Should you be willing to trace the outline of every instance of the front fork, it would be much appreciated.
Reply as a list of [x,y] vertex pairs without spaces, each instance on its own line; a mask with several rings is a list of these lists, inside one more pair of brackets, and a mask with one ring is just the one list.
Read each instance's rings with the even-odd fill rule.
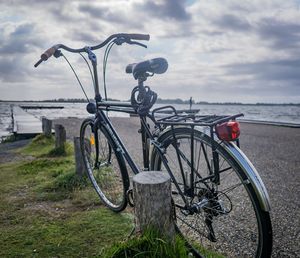
[[96,154],[94,167],[98,169],[99,167],[99,144],[98,139],[99,139],[98,137],[97,122],[92,125],[94,126],[91,126],[93,135],[94,136],[95,152]]

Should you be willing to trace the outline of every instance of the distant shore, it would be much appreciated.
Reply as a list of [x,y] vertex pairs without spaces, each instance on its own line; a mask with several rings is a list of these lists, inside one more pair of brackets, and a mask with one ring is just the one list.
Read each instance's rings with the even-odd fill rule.
[[[266,103],[262,102],[252,103],[230,102],[217,102],[197,101],[193,101],[193,104],[202,105],[235,105],[256,106],[300,106],[300,103]],[[16,103],[46,103],[44,102],[51,103],[87,103],[87,99],[52,99],[50,100],[0,100],[0,102],[7,103],[11,102]],[[188,100],[176,99],[164,99],[158,98],[156,102],[156,104],[174,104],[179,105],[177,104],[189,105],[190,101]],[[106,99],[109,101],[115,101],[128,102],[131,100]],[[93,101],[93,99],[90,100]]]

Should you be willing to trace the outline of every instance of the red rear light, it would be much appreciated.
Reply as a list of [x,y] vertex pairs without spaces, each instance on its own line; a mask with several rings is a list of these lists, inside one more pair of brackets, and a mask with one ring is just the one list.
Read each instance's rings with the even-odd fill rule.
[[239,138],[240,132],[239,123],[235,121],[229,121],[231,122],[227,122],[217,125],[216,128],[217,135],[220,140],[229,141],[233,141]]

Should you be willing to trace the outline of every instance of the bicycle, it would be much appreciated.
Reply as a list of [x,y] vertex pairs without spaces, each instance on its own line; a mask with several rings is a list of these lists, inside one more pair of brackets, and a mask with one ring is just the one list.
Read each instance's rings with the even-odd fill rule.
[[[239,147],[239,125],[236,119],[244,114],[226,115],[211,115],[179,114],[173,106],[166,106],[152,109],[158,95],[143,83],[150,77],[167,71],[168,63],[163,57],[128,65],[125,72],[133,75],[138,84],[131,92],[131,102],[108,101],[106,94],[105,72],[108,55],[113,45],[132,44],[147,47],[138,40],[149,40],[149,35],[120,33],[112,35],[100,44],[95,46],[74,49],[61,44],[55,45],[42,54],[35,67],[52,56],[65,58],[60,49],[75,53],[80,53],[89,67],[95,89],[95,97],[93,102],[88,99],[87,111],[94,116],[84,120],[80,129],[81,150],[89,177],[102,202],[113,211],[120,212],[126,208],[130,189],[130,181],[127,168],[128,165],[135,175],[141,171],[133,160],[110,121],[107,112],[116,111],[138,116],[141,125],[139,131],[141,135],[143,151],[142,155],[144,170],[163,170],[170,175],[172,184],[172,194],[175,216],[175,227],[195,256],[200,257],[205,253],[204,249],[213,250],[226,256],[251,257],[270,257],[272,248],[272,230],[270,216],[270,206],[268,193],[257,171]],[[106,46],[103,65],[103,74],[105,98],[100,95],[97,68],[97,58],[93,51]],[[82,53],[86,53],[92,65],[92,70]],[[68,61],[83,91],[81,83],[71,64]],[[171,114],[163,115],[167,110]],[[149,126],[151,121],[153,129]]]

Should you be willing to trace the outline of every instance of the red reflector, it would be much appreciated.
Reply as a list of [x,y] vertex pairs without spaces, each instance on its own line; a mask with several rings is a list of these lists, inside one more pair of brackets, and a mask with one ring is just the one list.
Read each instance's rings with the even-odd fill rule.
[[239,123],[235,121],[229,121],[231,122],[226,122],[216,126],[216,130],[218,138],[221,140],[227,141],[231,141],[235,140],[239,137],[240,133]]

